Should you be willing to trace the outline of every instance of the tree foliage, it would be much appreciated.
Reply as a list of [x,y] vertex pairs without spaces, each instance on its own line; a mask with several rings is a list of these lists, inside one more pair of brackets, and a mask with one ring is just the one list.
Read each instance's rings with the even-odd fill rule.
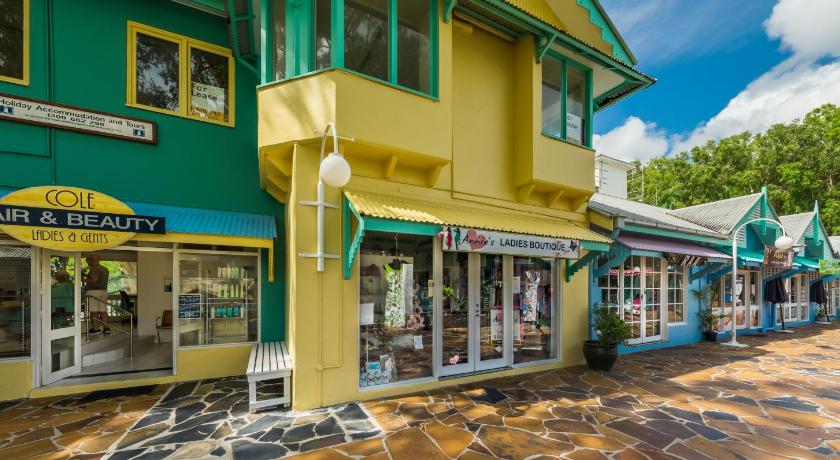
[[766,185],[771,203],[780,216],[813,210],[815,200],[820,202],[821,218],[829,234],[840,234],[840,123],[840,107],[830,104],[826,104],[812,111],[801,120],[795,120],[788,124],[776,124],[761,134],[743,133],[695,147],[691,151],[653,159],[643,166],[637,163],[637,170],[628,177],[628,192],[631,199],[671,209],[714,201],[757,192]]

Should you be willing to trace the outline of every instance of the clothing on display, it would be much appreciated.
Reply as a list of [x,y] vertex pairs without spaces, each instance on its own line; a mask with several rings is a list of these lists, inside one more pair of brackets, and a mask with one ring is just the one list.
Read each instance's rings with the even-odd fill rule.
[[523,308],[523,321],[532,322],[537,321],[537,313],[539,309],[539,288],[541,277],[540,273],[535,270],[529,270],[525,272],[525,287],[523,293],[522,310]]
[[396,269],[387,264],[384,267],[387,286],[385,301],[385,311],[384,326],[390,328],[400,328],[405,326],[406,309],[405,294],[405,273],[403,268]]

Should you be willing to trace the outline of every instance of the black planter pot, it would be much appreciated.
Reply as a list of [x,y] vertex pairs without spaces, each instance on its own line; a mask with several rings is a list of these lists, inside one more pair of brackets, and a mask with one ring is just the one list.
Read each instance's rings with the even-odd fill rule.
[[712,342],[716,342],[717,340],[717,333],[713,331],[705,331],[703,332],[704,340],[707,341]]
[[595,370],[610,371],[618,358],[618,344],[605,346],[599,345],[597,341],[588,340],[583,343],[583,351],[588,367]]

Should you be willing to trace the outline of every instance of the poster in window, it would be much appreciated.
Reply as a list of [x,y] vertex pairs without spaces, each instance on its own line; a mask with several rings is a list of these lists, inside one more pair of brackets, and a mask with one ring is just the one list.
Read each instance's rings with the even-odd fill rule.
[[194,82],[192,83],[191,106],[194,112],[202,117],[221,121],[225,121],[225,88]]
[[583,142],[582,134],[583,132],[583,119],[579,116],[571,113],[567,113],[566,118],[566,130],[567,128],[566,136],[567,140],[579,143]]

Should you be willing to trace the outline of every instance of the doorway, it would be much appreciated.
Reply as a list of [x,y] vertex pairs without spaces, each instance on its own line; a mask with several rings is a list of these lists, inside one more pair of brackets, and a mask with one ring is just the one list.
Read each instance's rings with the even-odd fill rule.
[[509,361],[510,345],[510,319],[508,313],[511,309],[511,288],[504,280],[509,278],[506,271],[511,269],[511,257],[502,255],[453,252],[444,252],[442,268],[442,307],[440,335],[440,359],[442,376],[475,372],[505,367]]
[[43,329],[42,340],[42,376],[43,384],[49,384],[81,372],[82,363],[81,344],[81,279],[78,272],[80,254],[45,251],[42,258],[43,263],[42,270],[43,301],[42,318]]

